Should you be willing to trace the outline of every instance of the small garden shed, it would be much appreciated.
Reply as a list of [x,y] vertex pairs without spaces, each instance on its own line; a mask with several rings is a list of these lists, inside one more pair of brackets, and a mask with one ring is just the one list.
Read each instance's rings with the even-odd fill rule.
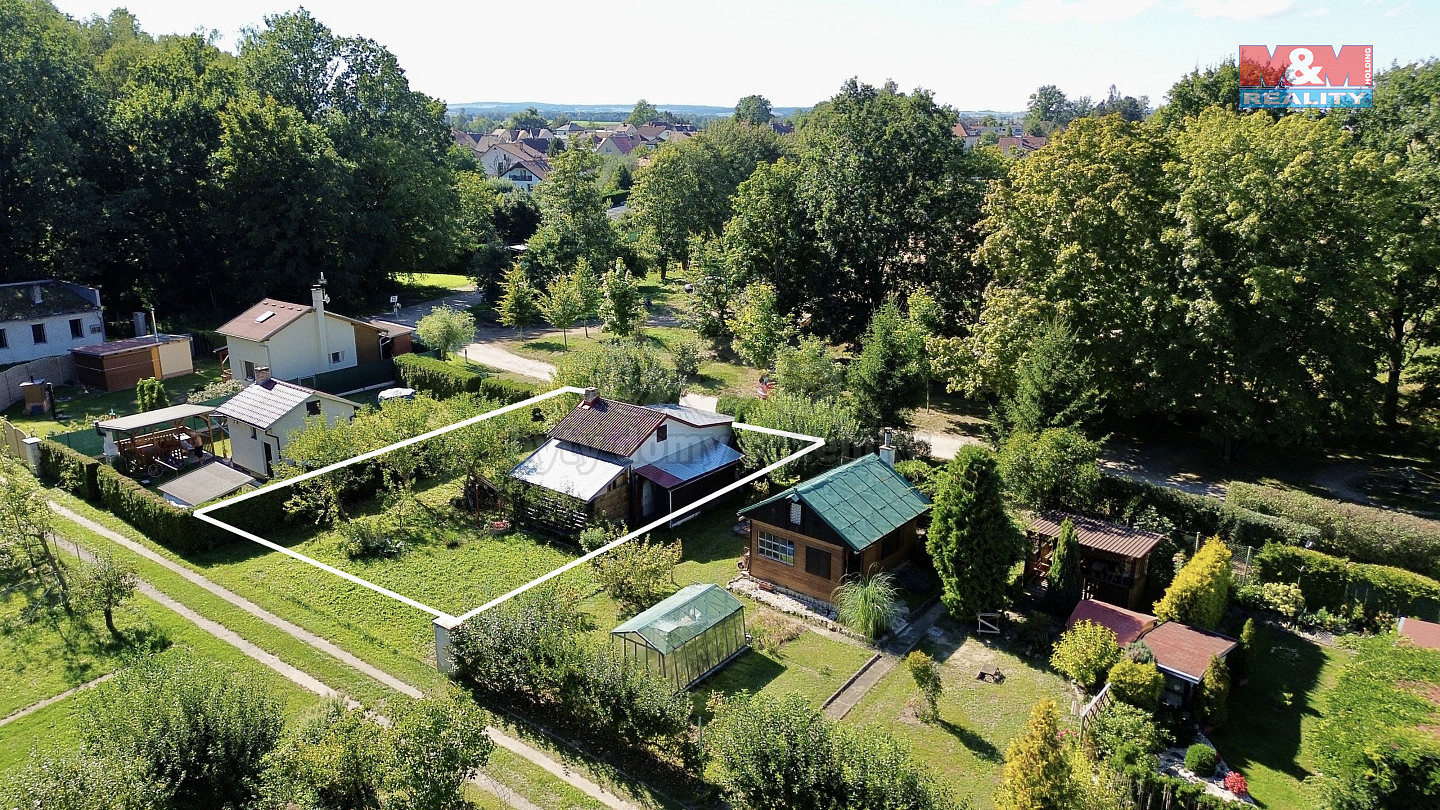
[[1025,529],[1031,545],[1026,562],[1026,581],[1045,580],[1063,522],[1069,520],[1073,525],[1079,546],[1082,572],[1082,594],[1084,598],[1097,600],[1134,610],[1143,607],[1149,560],[1153,551],[1168,539],[1164,535],[1093,518],[1060,512],[1050,511],[1039,516]]
[[627,659],[670,681],[678,691],[687,689],[720,668],[747,646],[742,604],[726,590],[714,584],[698,584],[688,586],[612,630],[612,639]]

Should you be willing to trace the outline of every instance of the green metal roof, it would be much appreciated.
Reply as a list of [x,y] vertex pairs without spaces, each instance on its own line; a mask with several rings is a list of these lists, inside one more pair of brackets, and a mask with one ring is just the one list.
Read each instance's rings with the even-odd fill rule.
[[795,497],[836,532],[853,551],[862,551],[891,532],[922,514],[930,507],[930,501],[891,467],[874,455],[867,455],[801,483],[766,500],[740,510],[741,515],[779,500]]
[[639,636],[649,646],[662,654],[669,654],[736,612],[744,609],[743,605],[726,590],[714,584],[697,584],[688,586],[612,630],[612,634],[631,634]]

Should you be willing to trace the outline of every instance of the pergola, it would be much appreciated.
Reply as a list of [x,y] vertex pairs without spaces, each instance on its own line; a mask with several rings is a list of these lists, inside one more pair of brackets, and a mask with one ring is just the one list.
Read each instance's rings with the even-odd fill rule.
[[193,461],[215,456],[216,423],[212,415],[215,407],[190,404],[182,404],[124,417],[99,421],[95,428],[105,439],[104,454],[107,459],[120,458],[129,464],[131,470],[157,477],[167,470],[173,472]]

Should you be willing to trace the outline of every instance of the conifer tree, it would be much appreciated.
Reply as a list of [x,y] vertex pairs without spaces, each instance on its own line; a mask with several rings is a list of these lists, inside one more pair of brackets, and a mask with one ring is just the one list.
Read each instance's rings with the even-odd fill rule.
[[1216,727],[1223,726],[1228,718],[1228,703],[1230,691],[1230,674],[1224,659],[1212,654],[1208,667],[1201,680],[1199,691],[1198,712],[1202,721],[1209,725]]
[[1155,606],[1155,616],[1162,621],[1178,621],[1211,631],[1217,627],[1226,607],[1231,579],[1231,551],[1217,536],[1210,538],[1178,573],[1160,601]]
[[1257,640],[1257,628],[1253,618],[1247,618],[1242,628],[1239,638],[1239,645],[1229,657],[1232,667],[1232,675],[1237,679],[1243,680],[1249,677],[1253,666]]
[[940,477],[934,501],[934,516],[926,545],[942,582],[942,601],[956,620],[971,621],[978,612],[998,609],[1003,604],[1009,568],[1019,559],[1020,547],[1003,505],[1001,480],[993,454],[986,448],[972,445],[962,448]]
[[1062,523],[1053,553],[1047,579],[1047,610],[1054,615],[1063,617],[1069,615],[1079,600],[1082,592],[1082,576],[1078,542],[1072,522],[1066,518]]
[[540,316],[540,309],[536,300],[537,295],[523,268],[517,265],[506,272],[502,286],[503,292],[497,308],[500,321],[505,326],[518,327],[523,338],[525,326],[537,322]]
[[1054,699],[1046,699],[1033,708],[1030,720],[1021,734],[1012,740],[1007,750],[1000,789],[996,797],[997,810],[1057,810],[1068,807],[1073,790],[1070,769],[1060,728],[1057,707]]

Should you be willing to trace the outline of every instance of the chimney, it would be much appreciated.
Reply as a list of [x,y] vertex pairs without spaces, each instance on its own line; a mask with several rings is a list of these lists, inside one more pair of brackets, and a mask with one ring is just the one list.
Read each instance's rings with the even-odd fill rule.
[[32,303],[38,305],[43,303],[43,293],[41,285],[36,284],[31,287],[31,297]]
[[598,398],[598,389],[594,387],[588,387],[584,389],[583,405],[584,404],[588,406],[593,404]]
[[325,305],[328,301],[328,296],[325,291],[326,287],[326,282],[322,271],[319,277],[318,283],[312,286],[312,305],[316,314],[317,333],[319,353],[318,364],[313,373],[319,374],[327,371],[330,359],[330,353],[328,349],[328,337],[326,328]]
[[254,369],[254,378],[256,383],[262,383],[270,379],[271,375],[269,366],[256,366]]
[[891,443],[892,428],[884,428],[882,443],[879,449],[879,456],[884,463],[893,468],[896,461],[896,449]]
[[146,335],[148,331],[148,324],[147,326],[148,317],[146,313],[142,311],[132,312],[132,322],[134,327],[135,337],[142,337]]

